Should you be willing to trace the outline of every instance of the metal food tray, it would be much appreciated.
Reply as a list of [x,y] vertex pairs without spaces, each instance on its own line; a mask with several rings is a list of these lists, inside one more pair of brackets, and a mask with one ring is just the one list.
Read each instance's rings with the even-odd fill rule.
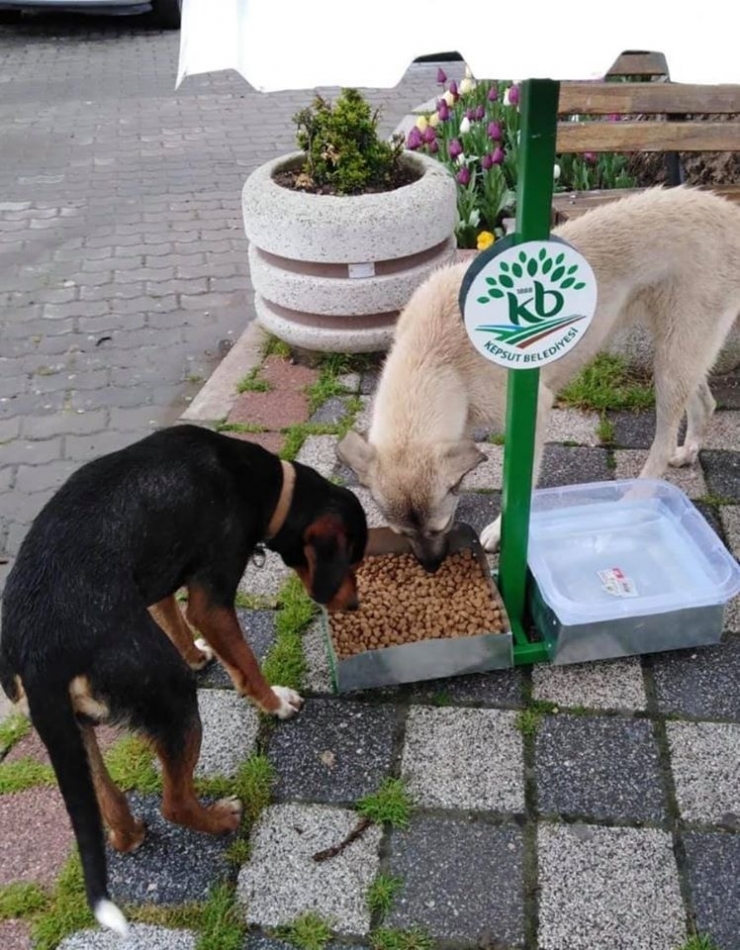
[[[344,659],[338,659],[331,635],[331,619],[326,610],[322,609],[321,620],[334,688],[337,693],[396,685],[513,667],[513,640],[509,620],[501,597],[491,577],[486,558],[475,532],[468,524],[455,525],[450,535],[450,554],[470,548],[502,613],[504,632],[428,640],[367,651]],[[386,528],[370,528],[366,556],[411,553],[408,540]]]

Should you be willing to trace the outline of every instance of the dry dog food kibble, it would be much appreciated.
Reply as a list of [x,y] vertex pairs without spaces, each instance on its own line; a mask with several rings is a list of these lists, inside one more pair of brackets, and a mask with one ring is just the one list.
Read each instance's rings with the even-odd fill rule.
[[465,550],[448,556],[436,574],[427,573],[411,554],[372,556],[363,562],[357,573],[360,608],[353,612],[331,613],[331,630],[337,654],[343,658],[370,650],[431,639],[470,636],[493,632],[503,632],[505,622],[501,607],[494,598],[489,584],[472,552]]

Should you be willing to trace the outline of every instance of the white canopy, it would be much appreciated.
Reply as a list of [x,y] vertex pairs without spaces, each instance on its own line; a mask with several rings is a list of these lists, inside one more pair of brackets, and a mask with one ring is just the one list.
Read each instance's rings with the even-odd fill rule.
[[476,78],[523,80],[529,78],[598,79],[624,50],[660,51],[666,55],[673,81],[715,84],[740,82],[740,1],[715,0],[707,7],[685,7],[676,0],[622,0],[618,5],[588,0],[388,0],[199,0],[184,0],[177,86],[188,75],[234,68],[258,90],[310,89],[318,86],[395,87],[415,57],[446,51],[459,51]]

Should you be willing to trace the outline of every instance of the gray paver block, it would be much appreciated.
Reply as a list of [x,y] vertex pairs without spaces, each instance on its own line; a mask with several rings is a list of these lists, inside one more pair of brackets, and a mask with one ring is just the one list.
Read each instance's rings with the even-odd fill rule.
[[607,417],[614,427],[614,444],[620,448],[639,449],[650,449],[655,433],[655,414],[652,409],[638,412],[628,410],[620,411],[611,411],[607,413]]
[[247,700],[233,691],[214,689],[199,689],[198,702],[203,731],[201,753],[195,772],[196,776],[235,775],[238,768],[254,751],[259,724],[259,716],[254,706]]
[[683,818],[688,821],[736,825],[740,817],[740,762],[737,751],[740,746],[740,725],[724,723],[704,722],[668,722],[666,726],[670,747],[672,769],[679,808]]
[[29,924],[25,920],[7,919],[0,922],[0,946],[5,950],[32,950],[31,933]]
[[521,829],[513,825],[497,826],[476,820],[439,817],[424,817],[412,820],[407,831],[393,831],[390,844],[390,873],[401,878],[403,882],[385,926],[407,929],[418,925],[434,937],[479,946],[521,946],[524,936],[523,903],[523,846]]
[[378,527],[383,526],[387,523],[380,510],[374,500],[368,488],[351,485],[350,489],[358,498],[366,514],[367,522],[369,527]]
[[107,848],[110,890],[112,899],[121,905],[129,902],[138,903],[174,904],[206,900],[215,881],[225,878],[230,870],[226,853],[235,835],[211,835],[197,832],[166,821],[160,813],[161,801],[160,796],[146,796],[135,793],[128,796],[133,814],[143,820],[147,827],[147,836],[139,849],[130,854],[122,854]]
[[350,393],[357,393],[359,390],[361,382],[360,374],[356,372],[350,372],[339,376],[339,383]]
[[270,927],[288,923],[305,911],[313,911],[332,922],[332,929],[341,934],[364,936],[369,931],[370,919],[366,904],[367,891],[378,870],[381,829],[372,825],[363,836],[338,856],[321,863],[313,862],[313,854],[341,842],[357,824],[357,813],[328,806],[287,804],[270,806],[262,815],[253,833],[251,858],[238,875],[238,897],[245,907],[247,923]]
[[471,525],[478,533],[496,518],[500,511],[501,503],[501,493],[497,491],[483,493],[477,492],[461,492],[456,515],[456,520]]
[[679,651],[657,655],[652,660],[652,673],[655,684],[658,707],[662,713],[675,714],[696,718],[731,719],[740,722],[740,694],[736,686],[740,680],[740,638],[729,634],[719,646],[701,649]]
[[700,460],[709,492],[713,495],[730,500],[734,503],[740,502],[740,453],[715,450],[702,450],[700,454]]
[[574,442],[586,446],[599,446],[600,442],[597,432],[600,420],[598,413],[571,409],[553,409],[549,415],[546,433],[546,442]]
[[328,399],[312,414],[308,420],[310,424],[320,424],[333,425],[342,421],[348,413],[348,404],[347,397],[335,396]]
[[[701,467],[697,461],[694,465],[680,468],[668,467],[662,477],[666,481],[680,489],[690,498],[698,498],[707,494],[707,487]],[[648,456],[648,450],[615,450],[614,457],[616,466],[614,477],[618,479],[633,479],[638,477]]]
[[302,639],[303,650],[306,663],[306,670],[304,676],[304,688],[308,693],[334,693],[324,636],[319,621],[315,621],[304,633]]
[[522,738],[515,726],[516,715],[513,711],[458,708],[437,708],[416,706],[409,711],[402,761],[402,775],[406,778],[413,798],[422,806],[520,812],[524,809],[524,776]]
[[363,395],[359,397],[362,407],[356,415],[353,427],[358,432],[367,434],[370,428],[372,417],[372,405],[373,401],[372,397]]
[[544,488],[613,479],[614,474],[608,465],[608,458],[606,450],[601,448],[563,446],[552,443],[545,445],[538,487]]
[[533,695],[535,699],[552,702],[562,707],[584,707],[594,709],[645,709],[646,700],[640,663],[635,657],[613,661],[562,666],[538,665],[532,668]]
[[444,705],[451,703],[500,706],[519,706],[523,705],[522,694],[522,672],[520,668],[508,670],[496,670],[489,672],[423,682],[410,686],[410,694],[412,702],[429,703]]
[[141,924],[136,924],[131,926],[129,939],[124,940],[111,931],[95,930],[80,931],[65,939],[59,946],[59,950],[145,950],[195,950],[196,936],[191,932],[183,930],[174,930],[161,927]]
[[275,792],[278,798],[297,800],[337,803],[352,802],[374,791],[391,772],[396,721],[396,709],[389,705],[366,704],[335,699],[308,700],[296,721],[278,724],[270,740],[269,755],[278,776]]
[[538,834],[538,854],[540,891],[538,946],[543,950],[676,950],[685,940],[684,912],[670,834],[651,829],[610,828],[581,825],[541,825]]
[[13,705],[3,691],[0,689],[0,723],[9,715],[10,715],[13,709]]
[[502,486],[503,462],[503,446],[494,445],[489,443],[482,442],[477,444],[477,448],[488,457],[479,465],[464,477],[462,486],[465,491],[480,489],[493,490],[500,490]]
[[720,511],[721,519],[728,546],[736,558],[740,557],[740,508],[733,506],[721,506]]
[[251,559],[239,584],[239,590],[247,594],[258,595],[265,598],[269,601],[274,601],[283,585],[292,573],[290,569],[286,567],[279,555],[272,551],[266,550],[264,563],[260,566]]
[[740,879],[740,836],[720,833],[686,833],[683,838],[686,853],[691,894],[699,933],[711,936],[721,950],[740,950],[740,904],[738,891]]
[[652,725],[649,721],[611,717],[573,716],[561,715],[544,717],[536,736],[536,768],[539,808],[541,812],[597,818],[662,820],[664,813],[664,804],[660,776],[658,750],[652,731]]
[[[237,609],[236,613],[246,640],[252,649],[259,663],[262,663],[276,640],[275,618],[277,613],[273,610],[257,610]],[[233,684],[228,674],[220,662],[216,659],[196,674],[199,687],[226,689],[234,689]]]
[[740,451],[740,411],[734,410],[722,410],[715,413],[711,420],[703,441],[703,448],[710,450],[715,449],[735,451]]
[[337,438],[331,435],[323,436],[309,436],[304,443],[296,457],[297,461],[313,468],[326,478],[331,476],[337,463],[336,448]]

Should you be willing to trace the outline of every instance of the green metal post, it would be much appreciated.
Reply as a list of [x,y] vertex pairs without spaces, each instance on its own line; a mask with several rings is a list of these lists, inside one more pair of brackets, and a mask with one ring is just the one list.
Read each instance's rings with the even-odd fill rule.
[[[523,626],[527,565],[527,553],[531,499],[539,369],[509,371],[508,378],[502,505],[502,527],[499,584],[511,623],[514,637],[514,654],[516,664],[537,662],[548,657],[543,643],[530,643]],[[550,231],[559,83],[549,80],[527,80],[521,86],[521,128],[516,225],[516,243],[548,239]]]

